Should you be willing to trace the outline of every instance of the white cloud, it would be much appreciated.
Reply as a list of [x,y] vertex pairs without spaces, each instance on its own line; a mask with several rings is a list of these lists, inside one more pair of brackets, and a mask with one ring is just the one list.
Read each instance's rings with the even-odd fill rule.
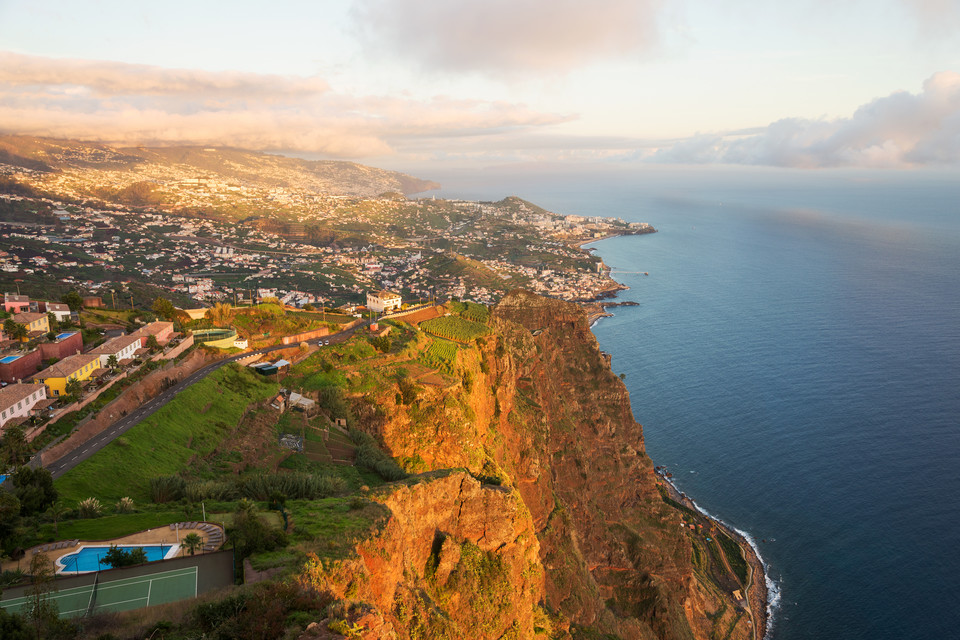
[[327,155],[342,158],[360,158],[386,155],[418,140],[460,139],[533,129],[567,120],[566,116],[538,112],[514,103],[436,97],[428,100],[381,96],[350,96],[331,90],[322,79],[245,73],[180,70],[112,62],[55,59],[0,52],[0,129],[7,133],[63,137],[130,145],[171,144],[202,144],[229,145],[258,150],[280,150]]
[[928,79],[919,94],[899,92],[872,101],[860,107],[851,117],[834,120],[782,119],[758,131],[731,135],[699,135],[675,143],[652,154],[651,159],[662,162],[751,164],[809,168],[846,166],[887,167],[960,163],[960,73],[940,72]]
[[97,95],[156,95],[230,97],[257,97],[263,99],[284,99],[308,97],[325,93],[329,88],[326,82],[316,77],[307,78],[228,71],[216,72],[188,69],[170,69],[153,66],[114,62],[71,59],[55,59],[0,51],[0,84],[15,86],[40,86],[47,85],[84,87]]
[[472,71],[513,74],[524,71],[565,71],[600,58],[647,51],[657,42],[657,24],[661,11],[661,0],[471,0],[355,0],[354,17],[369,47],[417,61],[422,67],[435,70]]

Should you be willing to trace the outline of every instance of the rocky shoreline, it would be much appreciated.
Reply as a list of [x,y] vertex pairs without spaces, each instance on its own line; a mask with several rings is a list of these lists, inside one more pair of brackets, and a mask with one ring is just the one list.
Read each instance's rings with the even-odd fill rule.
[[766,568],[755,547],[743,534],[704,511],[690,498],[673,484],[665,468],[659,467],[656,470],[671,499],[700,514],[724,532],[738,544],[749,567],[747,591],[747,610],[753,623],[755,640],[765,640],[770,619],[769,607],[770,597],[768,592]]

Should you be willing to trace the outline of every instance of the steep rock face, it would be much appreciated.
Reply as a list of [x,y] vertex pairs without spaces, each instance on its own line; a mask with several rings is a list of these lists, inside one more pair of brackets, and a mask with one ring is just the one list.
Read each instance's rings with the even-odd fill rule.
[[[415,471],[465,467],[479,477],[495,476],[517,491],[532,519],[544,572],[544,604],[547,609],[576,628],[614,634],[626,638],[679,638],[710,637],[714,630],[706,614],[734,605],[728,595],[699,583],[691,562],[692,546],[678,526],[678,514],[661,500],[651,462],[645,453],[642,427],[634,420],[626,387],[610,370],[608,357],[601,353],[580,306],[517,291],[505,297],[491,314],[493,334],[478,341],[479,348],[460,351],[456,368],[463,383],[441,391],[424,389],[421,398],[409,407],[395,405],[386,394],[382,398],[388,417],[375,427],[388,450]],[[746,623],[733,628],[731,637],[749,637]]]
[[379,534],[358,544],[356,558],[324,566],[321,571],[326,585],[340,598],[373,606],[362,613],[365,620],[377,620],[376,630],[346,614],[342,618],[365,627],[369,637],[426,638],[536,638],[534,623],[543,594],[543,574],[539,558],[539,547],[531,518],[516,492],[500,486],[483,485],[464,471],[432,473],[373,495],[392,512]]
[[[684,607],[693,577],[688,543],[676,532],[675,518],[663,504],[656,489],[652,466],[644,451],[642,428],[634,420],[625,386],[610,370],[578,306],[515,291],[495,308],[494,319],[504,344],[500,357],[493,353],[499,381],[496,387],[502,410],[497,430],[509,434],[497,455],[515,470],[514,481],[535,519],[546,572],[548,601],[576,623],[628,637],[691,638]],[[541,425],[530,425],[539,415]]]
[[366,425],[411,472],[463,467],[479,478],[497,478],[521,497],[539,544],[545,610],[553,616],[554,626],[569,624],[574,634],[607,633],[624,638],[750,638],[750,624],[725,588],[720,588],[694,566],[691,541],[678,525],[682,515],[661,500],[652,464],[645,452],[642,428],[633,418],[628,392],[620,379],[611,372],[609,357],[601,352],[580,306],[519,291],[507,295],[491,313],[491,334],[478,340],[475,347],[459,351],[455,370],[461,381],[443,389],[422,388],[418,399],[408,405],[397,404],[395,389],[385,389],[375,398],[383,417]]

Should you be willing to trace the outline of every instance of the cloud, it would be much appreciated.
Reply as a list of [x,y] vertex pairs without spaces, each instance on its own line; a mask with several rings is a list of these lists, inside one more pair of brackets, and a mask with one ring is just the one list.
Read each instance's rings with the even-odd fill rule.
[[357,0],[352,14],[369,47],[411,59],[430,70],[473,71],[511,74],[524,71],[565,71],[603,57],[642,53],[657,43],[657,24],[663,3],[658,0],[486,0]]
[[956,27],[960,26],[960,3],[956,0],[901,0],[908,10],[916,15],[922,34],[926,36],[956,36]]
[[299,77],[235,72],[214,72],[185,69],[170,69],[146,65],[71,59],[55,59],[0,51],[0,84],[15,86],[51,85],[84,87],[98,95],[158,95],[236,97],[257,97],[265,99],[283,99],[309,97],[326,92],[329,88],[326,82],[316,77],[304,78]]
[[782,119],[760,130],[727,134],[705,134],[678,141],[653,153],[649,159],[661,162],[750,164],[808,168],[845,166],[890,167],[960,163],[960,73],[940,72],[925,80],[921,93],[898,92],[863,105],[851,117],[836,120]]
[[112,62],[55,59],[0,52],[0,129],[7,133],[73,138],[125,145],[199,144],[228,145],[258,150],[290,151],[344,158],[382,157],[423,139],[447,140],[525,131],[562,122],[570,117],[539,112],[517,104],[495,101],[457,100],[440,96],[425,100],[382,96],[353,96],[333,91],[322,79],[258,74],[169,69]]

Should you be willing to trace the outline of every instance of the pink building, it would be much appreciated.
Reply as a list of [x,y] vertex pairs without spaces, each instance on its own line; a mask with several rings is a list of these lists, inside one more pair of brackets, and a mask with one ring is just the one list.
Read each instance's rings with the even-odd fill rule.
[[48,360],[53,358],[60,359],[82,352],[83,348],[82,334],[78,331],[66,332],[58,334],[52,342],[41,343],[39,347],[43,360]]
[[43,385],[29,384],[14,384],[0,389],[0,429],[12,419],[29,417],[33,408],[37,403],[46,399],[46,389]]
[[8,293],[4,295],[4,312],[21,313],[28,312],[30,309],[30,301],[29,296],[25,296]]
[[0,381],[11,383],[27,379],[36,374],[41,368],[43,358],[40,349],[21,354],[16,353],[11,355],[0,357]]

